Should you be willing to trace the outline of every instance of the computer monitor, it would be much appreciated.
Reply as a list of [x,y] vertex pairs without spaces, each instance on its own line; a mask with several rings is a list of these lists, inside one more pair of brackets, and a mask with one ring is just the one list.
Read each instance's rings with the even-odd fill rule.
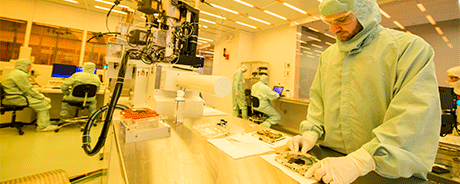
[[53,77],[68,78],[73,74],[76,72],[76,66],[72,65],[60,64],[53,64],[52,74],[51,76]]
[[[81,67],[76,67],[76,73],[81,72],[83,72],[83,68]],[[97,68],[94,69],[94,74],[96,74],[97,70]]]
[[280,95],[280,97],[284,88],[283,86],[274,86],[273,88],[273,92],[274,91]]
[[447,87],[443,87],[439,86],[440,100],[442,112],[442,113],[441,136],[444,136],[451,133],[456,126],[457,124],[456,110],[457,104],[457,95],[454,93],[453,88]]

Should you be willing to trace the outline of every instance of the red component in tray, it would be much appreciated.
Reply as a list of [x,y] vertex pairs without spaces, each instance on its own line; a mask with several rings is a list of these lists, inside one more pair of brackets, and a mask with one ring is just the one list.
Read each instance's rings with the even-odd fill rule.
[[131,109],[126,109],[124,110],[120,113],[123,117],[125,119],[134,119],[132,120],[147,118],[156,117],[160,115],[155,111],[151,109],[147,108],[129,108]]

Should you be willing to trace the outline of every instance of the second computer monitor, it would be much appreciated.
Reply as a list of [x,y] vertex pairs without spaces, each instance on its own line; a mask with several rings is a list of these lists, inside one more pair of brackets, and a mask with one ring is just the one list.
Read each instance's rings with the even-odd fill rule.
[[67,78],[69,77],[76,72],[76,66],[72,65],[60,64],[53,64],[52,75],[50,76],[55,77]]

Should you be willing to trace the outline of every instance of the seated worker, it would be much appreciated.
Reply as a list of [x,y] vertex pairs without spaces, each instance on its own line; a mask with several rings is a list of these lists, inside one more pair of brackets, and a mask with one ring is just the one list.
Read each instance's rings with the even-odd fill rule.
[[[50,104],[51,100],[33,88],[30,82],[28,73],[31,68],[31,61],[28,59],[20,59],[15,62],[14,70],[9,73],[5,77],[2,82],[2,86],[3,86],[6,94],[24,94],[27,98],[29,102],[29,107],[33,109],[37,112],[37,131],[53,131],[58,127],[55,125],[50,125],[50,117],[49,110],[52,106]],[[3,99],[3,103],[7,105],[25,105],[26,103],[25,99],[20,96],[16,96],[8,95]]]
[[280,115],[271,104],[270,101],[275,100],[279,98],[279,94],[275,92],[269,87],[267,86],[268,82],[268,76],[266,75],[262,75],[257,83],[252,86],[251,92],[251,96],[257,97],[259,100],[259,107],[254,109],[267,115],[269,118],[267,119],[262,123],[260,125],[270,128],[273,125],[280,121],[281,117]]
[[[63,99],[66,100],[79,101],[79,100],[83,101],[85,99],[81,97],[76,97],[72,96],[72,89],[78,85],[83,84],[93,84],[97,86],[97,92],[100,88],[100,80],[98,76],[94,74],[94,70],[96,66],[94,63],[89,62],[85,62],[83,66],[83,72],[74,73],[71,77],[67,78],[61,85],[61,89],[64,95]],[[64,119],[69,118],[70,112],[74,107],[65,102],[62,102],[61,105],[60,120]],[[95,97],[91,97],[86,99],[89,104],[89,114],[91,114],[97,110],[97,102]]]

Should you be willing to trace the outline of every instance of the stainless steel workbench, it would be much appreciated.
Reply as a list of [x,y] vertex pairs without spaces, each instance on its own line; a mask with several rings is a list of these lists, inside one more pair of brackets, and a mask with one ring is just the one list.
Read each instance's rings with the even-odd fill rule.
[[[194,124],[213,122],[217,123],[220,119],[224,119],[239,126],[244,128],[246,133],[255,131],[265,128],[232,116],[212,116],[210,117],[205,117],[195,120],[186,120],[184,124],[176,127],[171,127],[171,136],[167,138],[163,138],[146,141],[124,144],[121,145],[127,176],[129,183],[142,184],[172,184],[176,183],[181,184],[191,183],[208,184],[212,184],[216,183],[221,184],[250,183],[281,184],[298,183],[274,166],[264,160],[258,156],[252,156],[235,160],[222,151],[208,142],[206,138],[193,128]],[[372,172],[367,175],[359,178],[353,183],[393,183],[391,184],[431,183],[430,182],[414,178],[388,179],[382,177]],[[341,154],[326,148],[316,146],[309,152],[321,159],[328,156],[341,156]],[[283,146],[275,149],[276,152],[284,151],[287,147]]]

